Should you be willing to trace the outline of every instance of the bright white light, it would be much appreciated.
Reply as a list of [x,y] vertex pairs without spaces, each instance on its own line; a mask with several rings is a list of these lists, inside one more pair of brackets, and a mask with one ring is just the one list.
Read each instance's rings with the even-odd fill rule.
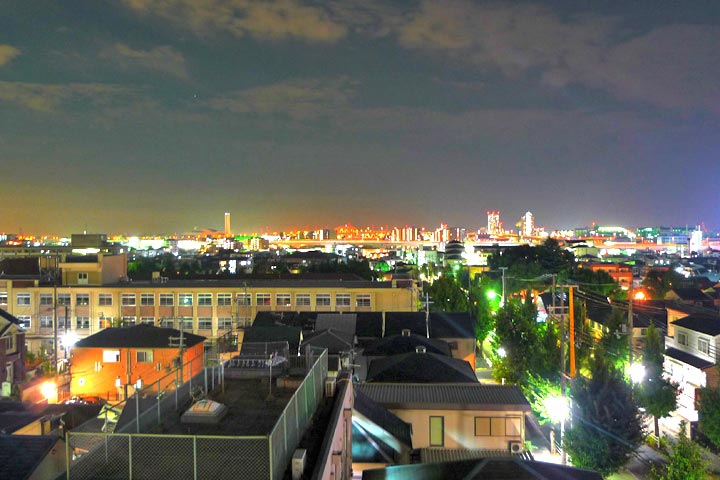
[[553,396],[545,398],[544,405],[546,410],[552,422],[558,423],[567,419],[569,415],[569,406],[567,398]]
[[630,371],[629,371],[632,382],[636,383],[640,383],[644,380],[646,372],[645,366],[640,363],[635,363],[630,367]]
[[497,352],[498,356],[502,358],[504,358],[508,355],[507,354],[506,350],[502,347],[500,347]]
[[62,344],[64,348],[72,348],[79,339],[79,338],[76,333],[75,333],[71,331],[66,333],[62,336]]
[[57,385],[52,382],[46,382],[41,385],[40,390],[42,395],[49,401],[56,402],[57,400]]

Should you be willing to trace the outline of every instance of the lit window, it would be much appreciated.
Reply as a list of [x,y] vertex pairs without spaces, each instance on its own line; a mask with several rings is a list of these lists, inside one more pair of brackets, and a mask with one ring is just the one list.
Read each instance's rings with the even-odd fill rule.
[[0,292],[0,305],[7,305],[8,300],[8,296],[7,292]]
[[123,293],[121,296],[121,305],[124,306],[135,306],[136,304],[136,295],[133,293]]
[[79,274],[78,272],[78,283],[81,284],[87,284],[88,282],[88,273],[84,272],[80,272]]
[[152,293],[141,293],[140,298],[141,306],[154,306],[155,302],[155,295]]
[[218,293],[217,296],[217,305],[220,306],[227,306],[231,305],[232,297],[233,296],[229,293]]
[[174,299],[173,294],[165,294],[161,293],[160,295],[159,293],[159,300],[160,306],[173,306],[174,304]]
[[444,446],[444,417],[440,416],[431,416],[429,424],[430,430],[430,446]]
[[288,293],[279,293],[277,294],[276,295],[276,305],[279,306],[286,307],[290,307],[291,305],[291,295]]
[[351,303],[351,298],[350,294],[337,294],[336,297],[336,306],[339,307],[350,307]]
[[118,363],[120,360],[120,351],[118,350],[103,350],[103,363]]
[[311,305],[311,301],[310,294],[297,294],[296,297],[296,306],[299,307],[308,307]]
[[198,306],[212,306],[212,294],[210,293],[198,293]]
[[330,294],[317,294],[316,297],[316,306],[321,307],[328,306],[328,308],[331,304],[331,298]]
[[18,293],[16,299],[17,297],[17,305],[20,306],[29,306],[30,304],[30,294],[28,293]]
[[192,306],[193,304],[193,294],[189,293],[182,293],[178,294],[178,300],[179,306]]

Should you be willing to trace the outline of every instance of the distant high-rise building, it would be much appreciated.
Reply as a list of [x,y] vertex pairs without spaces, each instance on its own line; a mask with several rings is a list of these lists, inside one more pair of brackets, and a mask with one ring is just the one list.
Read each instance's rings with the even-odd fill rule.
[[230,213],[226,212],[225,211],[224,218],[224,232],[226,236],[230,236],[231,234]]
[[534,217],[532,213],[528,211],[523,216],[521,219],[521,234],[524,236],[531,236],[534,231]]
[[500,235],[504,233],[500,219],[500,211],[487,211],[487,220],[488,218],[487,233],[490,235]]

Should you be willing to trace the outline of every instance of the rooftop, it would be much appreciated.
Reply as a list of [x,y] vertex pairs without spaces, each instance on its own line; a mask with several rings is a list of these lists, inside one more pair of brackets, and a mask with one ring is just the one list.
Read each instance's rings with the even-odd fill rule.
[[[170,348],[170,337],[179,337],[181,333],[180,330],[150,326],[150,325],[141,324],[132,327],[120,328],[108,328],[101,331],[77,342],[74,348]],[[185,345],[189,347],[205,341],[205,337],[200,336],[189,333],[184,333]]]
[[679,319],[673,322],[674,325],[709,335],[715,336],[720,335],[720,318],[703,315],[693,314]]

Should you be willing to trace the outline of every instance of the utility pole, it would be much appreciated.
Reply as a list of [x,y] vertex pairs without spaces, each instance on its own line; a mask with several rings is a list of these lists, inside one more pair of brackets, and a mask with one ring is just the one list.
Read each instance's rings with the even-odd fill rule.
[[502,305],[504,306],[506,303],[506,271],[508,267],[499,267],[502,273]]
[[[565,364],[565,347],[566,337],[565,332],[564,289],[564,285],[561,285],[561,354],[561,397],[564,405],[566,402],[566,387]],[[563,444],[564,440],[565,420],[563,419],[560,424],[560,438],[562,454],[562,464],[565,465],[567,461],[566,452]]]
[[629,368],[632,369],[633,359],[633,282],[632,277],[628,291],[628,333],[629,355]]
[[575,350],[575,327],[574,304],[573,286],[568,285],[569,295],[569,344],[570,366],[570,378],[574,378],[576,373]]
[[53,355],[53,365],[56,372],[57,372],[58,358],[58,336],[57,297],[58,264],[58,258],[56,254],[55,259],[55,264],[53,272],[53,334],[54,338]]

